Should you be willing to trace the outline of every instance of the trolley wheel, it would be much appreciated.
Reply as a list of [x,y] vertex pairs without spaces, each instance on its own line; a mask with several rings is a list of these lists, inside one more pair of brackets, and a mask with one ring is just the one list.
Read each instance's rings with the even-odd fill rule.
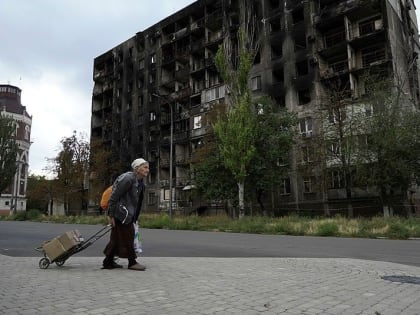
[[49,267],[50,263],[49,259],[44,257],[45,258],[40,259],[39,264],[40,269],[47,269]]
[[65,259],[61,260],[59,260],[55,261],[55,264],[60,267],[64,265],[65,261]]

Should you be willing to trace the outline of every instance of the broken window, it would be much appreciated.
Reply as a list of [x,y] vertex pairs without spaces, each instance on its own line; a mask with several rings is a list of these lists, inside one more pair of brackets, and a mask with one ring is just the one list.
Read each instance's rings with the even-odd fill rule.
[[273,9],[279,8],[280,4],[280,0],[269,0],[270,7]]
[[156,121],[156,113],[152,111],[152,112],[149,113],[149,121],[151,122]]
[[117,56],[118,63],[121,63],[123,60],[123,53],[121,50],[118,54],[118,58]]
[[340,122],[343,122],[346,118],[346,113],[344,108],[333,108],[329,110],[328,117],[330,123],[336,124]]
[[270,32],[273,33],[277,32],[281,30],[281,23],[280,18],[277,18],[270,20],[269,24],[270,26]]
[[365,112],[365,115],[368,117],[372,116],[373,112],[373,105],[371,104],[365,104],[364,108]]
[[382,19],[378,16],[377,16],[364,21],[359,22],[358,29],[359,27],[359,36],[361,36],[369,34],[374,32],[374,31],[382,29],[383,27],[382,23]]
[[329,185],[331,189],[335,189],[344,188],[345,186],[345,179],[344,172],[340,170],[331,170],[330,172]]
[[287,195],[291,193],[290,178],[283,178],[280,184],[280,194],[283,195]]
[[255,56],[253,62],[254,66],[256,64],[259,64],[261,61],[261,56],[260,51],[258,51]]
[[297,24],[297,23],[305,21],[304,20],[304,12],[303,8],[301,8],[293,10],[292,14],[293,24]]
[[334,73],[335,72],[342,72],[348,70],[348,61],[346,56],[344,56],[341,60],[334,62],[328,64],[329,69]]
[[[148,205],[155,205],[157,202],[157,196],[155,192],[148,192],[148,197],[147,201]],[[151,182],[154,182],[153,178],[152,180],[151,178]],[[149,177],[150,179],[150,176]]]
[[303,76],[308,74],[308,64],[306,59],[305,61],[303,61],[296,63],[296,75],[299,76]]
[[274,97],[276,103],[281,107],[285,107],[286,105],[285,100],[285,96],[283,95],[278,96]]
[[201,115],[196,116],[194,118],[193,125],[193,129],[200,129],[201,127]]
[[305,163],[309,163],[313,161],[313,158],[314,154],[312,146],[308,145],[306,145],[302,147],[302,162]]
[[314,188],[315,178],[311,176],[312,177],[304,177],[303,180],[304,189],[304,193],[310,193],[314,192]]
[[309,89],[304,89],[299,91],[298,92],[298,99],[299,105],[303,105],[309,103],[311,100],[310,93]]
[[300,133],[305,137],[310,137],[312,134],[312,118],[310,117],[307,117],[300,119],[299,123],[300,129]]
[[272,45],[271,48],[271,57],[272,59],[281,58],[282,56],[282,45],[280,44],[276,44],[278,45]]
[[384,61],[386,56],[385,49],[383,46],[373,46],[371,47],[365,48],[361,50],[362,60],[363,67],[367,67],[375,63],[379,62]]
[[253,91],[262,89],[261,88],[261,76],[257,76],[252,78],[251,79],[251,90]]
[[357,145],[358,149],[362,152],[367,152],[369,148],[372,144],[372,136],[367,134],[362,134],[364,135],[358,135],[357,138]]
[[332,139],[327,142],[326,147],[327,152],[330,158],[332,158],[337,157],[340,153],[341,155],[341,148],[340,141],[336,139]]
[[280,69],[274,69],[272,72],[272,83],[275,84],[283,83],[284,81],[284,72],[282,68]]
[[340,43],[346,40],[346,37],[344,28],[340,28],[338,29],[334,29],[327,32],[324,37],[325,42],[325,46],[326,48],[331,47]]
[[307,43],[306,45],[306,40],[305,36],[300,36],[302,37],[296,37],[295,40],[295,51],[300,51],[298,50],[306,49],[307,45],[306,47]]

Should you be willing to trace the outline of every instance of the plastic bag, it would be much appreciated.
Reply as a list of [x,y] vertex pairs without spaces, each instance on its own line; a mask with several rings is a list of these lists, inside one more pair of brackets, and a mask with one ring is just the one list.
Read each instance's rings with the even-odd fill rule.
[[142,249],[142,244],[139,229],[138,223],[136,221],[134,224],[135,233],[134,236],[134,249],[137,254],[139,254],[143,252]]

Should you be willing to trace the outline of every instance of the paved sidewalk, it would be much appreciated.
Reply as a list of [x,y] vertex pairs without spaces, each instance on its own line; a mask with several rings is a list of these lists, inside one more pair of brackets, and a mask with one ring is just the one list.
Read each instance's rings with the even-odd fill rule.
[[[19,258],[0,255],[0,314],[146,314],[150,315],[219,314],[296,314],[351,315],[360,314],[373,315],[420,314],[420,268],[392,263],[347,259],[257,258],[145,258],[141,260],[148,268],[144,273],[125,269],[100,270],[101,258],[71,256],[62,268],[53,264],[44,270],[38,268],[39,257]],[[120,260],[122,264],[126,266],[126,260]]]

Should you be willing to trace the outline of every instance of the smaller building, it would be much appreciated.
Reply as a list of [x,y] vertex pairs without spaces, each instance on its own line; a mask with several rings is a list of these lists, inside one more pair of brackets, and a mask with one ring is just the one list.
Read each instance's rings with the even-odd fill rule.
[[21,89],[15,86],[10,85],[0,85],[0,114],[11,118],[15,121],[16,131],[16,137],[18,145],[18,154],[16,158],[17,167],[17,171],[10,186],[0,193],[0,215],[7,215],[14,212],[21,211],[26,211],[26,194],[29,160],[29,155],[32,118],[26,111],[26,107],[21,104]]

